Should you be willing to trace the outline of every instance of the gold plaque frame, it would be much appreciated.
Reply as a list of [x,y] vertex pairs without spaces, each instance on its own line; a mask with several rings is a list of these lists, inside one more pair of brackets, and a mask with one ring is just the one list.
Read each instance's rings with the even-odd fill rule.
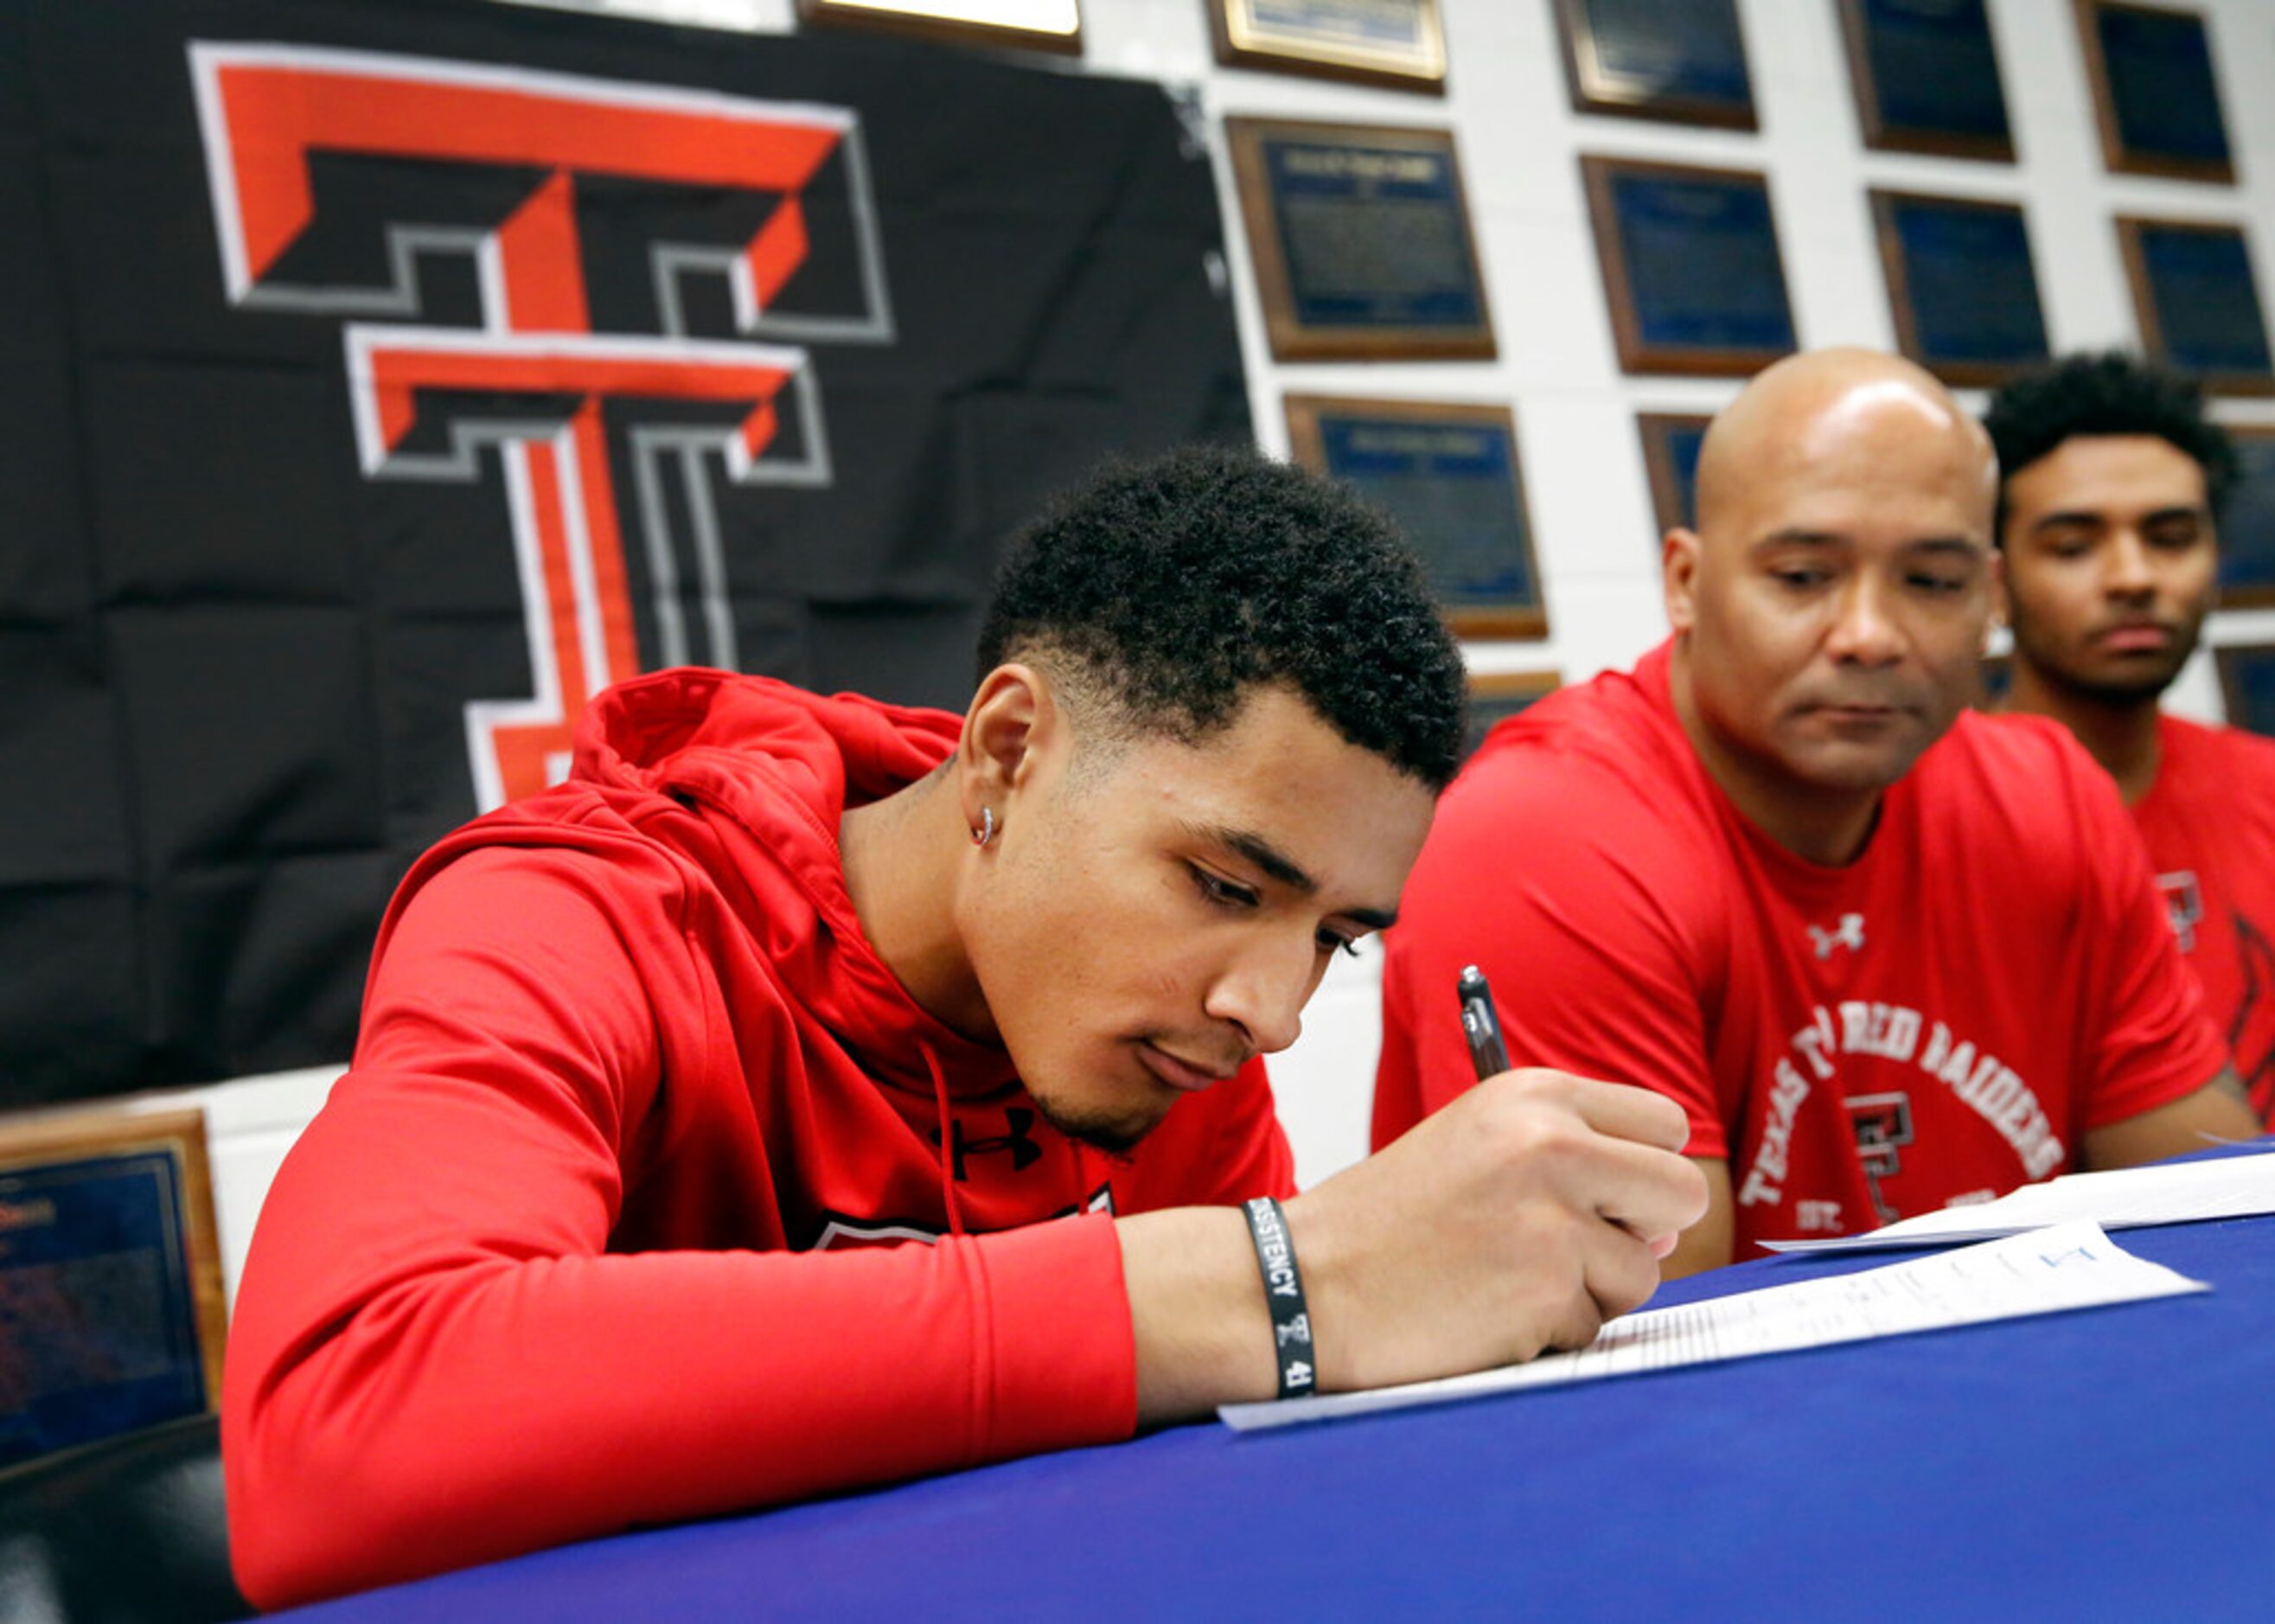
[[1257,0],[1205,0],[1217,62],[1226,65],[1322,77],[1440,95],[1446,93],[1447,54],[1439,0],[1380,0],[1411,10],[1417,24],[1417,40],[1411,49],[1351,43],[1271,23],[1258,17]]

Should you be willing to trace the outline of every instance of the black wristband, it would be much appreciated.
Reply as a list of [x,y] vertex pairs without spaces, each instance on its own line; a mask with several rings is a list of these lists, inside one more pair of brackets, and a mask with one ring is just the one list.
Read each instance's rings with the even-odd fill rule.
[[1316,1379],[1316,1363],[1305,1297],[1283,1211],[1277,1200],[1265,1196],[1245,1202],[1243,1210],[1250,1227],[1273,1322],[1274,1351],[1279,1374],[1278,1397],[1282,1399],[1312,1393]]

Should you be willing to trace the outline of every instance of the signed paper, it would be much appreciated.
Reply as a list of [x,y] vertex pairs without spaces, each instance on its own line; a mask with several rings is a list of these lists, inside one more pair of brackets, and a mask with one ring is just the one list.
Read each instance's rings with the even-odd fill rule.
[[1916,1333],[2007,1318],[2188,1294],[2210,1288],[2122,1250],[2095,1223],[2077,1221],[1846,1276],[1810,1280],[1629,1316],[1608,1325],[1589,1348],[1476,1374],[1370,1391],[1221,1407],[1220,1417],[1236,1430],[1247,1431]]

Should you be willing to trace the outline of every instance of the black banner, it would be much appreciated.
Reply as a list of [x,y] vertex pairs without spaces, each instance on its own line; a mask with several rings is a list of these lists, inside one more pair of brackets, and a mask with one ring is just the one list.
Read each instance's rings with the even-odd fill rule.
[[1001,64],[952,50],[851,37],[745,38],[462,0],[22,0],[0,11],[0,1103],[18,1104],[339,1060],[350,1046],[369,937],[390,886],[416,852],[459,820],[556,774],[581,701],[608,680],[685,661],[956,707],[1004,533],[1100,454],[1250,432],[1206,152],[1159,87]]

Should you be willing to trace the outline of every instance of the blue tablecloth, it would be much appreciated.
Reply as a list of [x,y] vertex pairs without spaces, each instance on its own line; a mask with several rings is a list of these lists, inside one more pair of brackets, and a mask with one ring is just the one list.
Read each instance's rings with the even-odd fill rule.
[[[1837,1348],[1239,1438],[1213,1424],[770,1513],[600,1541],[308,1609],[309,1620],[1040,1618],[1314,1620],[1483,1611],[1527,1616],[1874,1619],[2275,1618],[2269,1502],[2275,1487],[2275,1218],[2123,1232],[2126,1248],[2214,1285],[2211,1294]],[[1907,1254],[1753,1262],[1667,1287],[1661,1305],[1883,1264]]]

